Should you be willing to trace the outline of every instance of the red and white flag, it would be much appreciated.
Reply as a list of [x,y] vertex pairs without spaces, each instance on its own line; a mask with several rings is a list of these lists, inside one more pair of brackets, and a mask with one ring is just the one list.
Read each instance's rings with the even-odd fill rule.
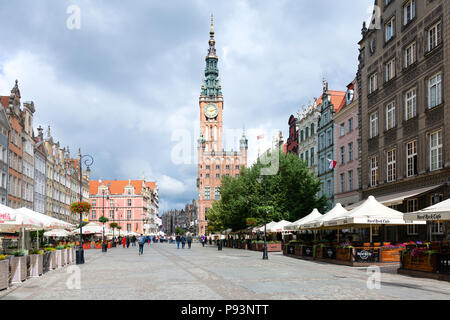
[[337,163],[336,161],[329,159],[327,160],[330,162],[329,169],[334,169],[336,167]]
[[261,140],[264,139],[264,134],[257,136],[257,140]]

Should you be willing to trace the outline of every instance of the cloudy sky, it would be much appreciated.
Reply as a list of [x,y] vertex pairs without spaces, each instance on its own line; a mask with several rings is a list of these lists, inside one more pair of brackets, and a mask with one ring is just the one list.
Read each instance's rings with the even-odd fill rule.
[[[249,165],[257,156],[256,136],[264,132],[268,144],[274,131],[281,130],[286,138],[288,131],[288,117],[321,93],[323,76],[327,78],[330,90],[344,90],[355,76],[357,69],[358,44],[362,22],[369,20],[373,0],[317,0],[185,0],[131,1],[113,0],[11,0],[0,2],[0,31],[2,38],[0,49],[0,95],[8,95],[17,78],[23,101],[34,101],[36,109],[34,120],[35,129],[40,125],[46,130],[50,125],[53,138],[63,146],[69,146],[73,155],[81,147],[82,153],[93,155],[92,179],[139,179],[156,180],[159,185],[161,212],[171,208],[181,208],[196,196],[196,144],[199,128],[199,97],[209,39],[210,14],[214,14],[219,70],[225,102],[224,119],[225,130],[240,132],[245,127],[249,141]],[[78,8],[81,28],[76,28]]]

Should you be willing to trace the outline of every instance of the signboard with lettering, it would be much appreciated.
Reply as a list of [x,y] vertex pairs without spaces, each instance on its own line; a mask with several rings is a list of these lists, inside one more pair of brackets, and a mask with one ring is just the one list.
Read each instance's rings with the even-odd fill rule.
[[308,246],[304,246],[303,249],[302,254],[303,256],[312,257],[313,255],[313,247]]
[[355,262],[378,262],[379,260],[379,250],[373,249],[355,249]]
[[287,249],[287,253],[290,254],[294,255],[295,253],[295,247],[291,245],[289,245]]
[[330,259],[336,259],[336,248],[334,247],[324,247],[323,250],[323,258]]
[[0,221],[12,221],[16,219],[16,217],[15,213],[3,212],[5,213],[0,213]]

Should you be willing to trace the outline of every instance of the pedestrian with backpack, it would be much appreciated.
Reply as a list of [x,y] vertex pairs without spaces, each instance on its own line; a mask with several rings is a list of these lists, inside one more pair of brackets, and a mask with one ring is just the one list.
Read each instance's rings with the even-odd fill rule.
[[185,247],[185,245],[186,239],[184,235],[182,235],[180,241],[181,239],[182,249],[186,248]]
[[191,249],[192,240],[192,236],[191,233],[188,233],[187,238],[186,236],[187,245],[188,243],[188,248]]
[[142,233],[138,238],[137,241],[138,239],[139,251],[139,255],[143,254],[143,249],[145,242],[145,238]]
[[176,237],[177,249],[181,248],[180,247],[180,244],[181,238],[179,234],[178,233]]

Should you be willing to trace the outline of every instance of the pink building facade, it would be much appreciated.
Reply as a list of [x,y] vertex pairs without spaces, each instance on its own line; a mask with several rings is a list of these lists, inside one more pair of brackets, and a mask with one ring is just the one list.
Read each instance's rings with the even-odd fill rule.
[[335,183],[335,203],[341,203],[343,207],[351,205],[360,201],[359,187],[360,175],[360,162],[358,138],[359,138],[358,111],[357,81],[356,79],[347,86],[346,99],[346,104],[334,117],[335,126],[334,127],[335,144],[334,153],[334,159],[337,163],[334,179]]
[[[103,215],[109,219],[107,226],[114,222],[121,226],[121,231],[135,232],[139,234],[142,233],[146,234],[150,232],[149,227],[158,216],[158,192],[155,182],[147,182],[144,180],[125,180],[119,181],[116,180],[112,181],[89,181],[90,193],[90,200],[91,208],[89,218],[89,222],[98,222],[98,219]],[[117,235],[120,233],[116,229]]]

